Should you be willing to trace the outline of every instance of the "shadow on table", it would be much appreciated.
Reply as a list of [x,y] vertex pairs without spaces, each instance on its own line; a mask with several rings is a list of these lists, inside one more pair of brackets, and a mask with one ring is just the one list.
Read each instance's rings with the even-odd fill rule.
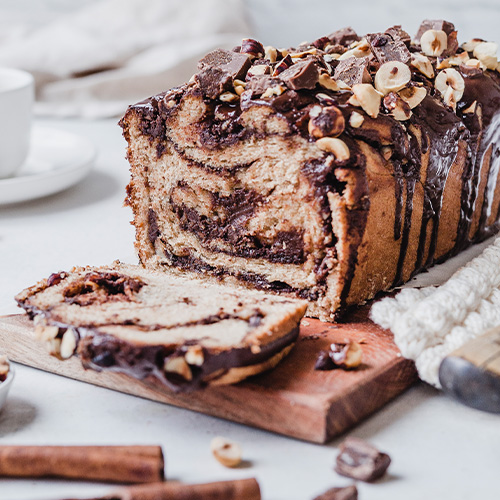
[[429,385],[424,383],[417,383],[402,394],[368,417],[363,421],[345,434],[337,437],[327,445],[336,448],[349,434],[365,440],[370,441],[372,437],[389,427],[399,420],[403,419],[407,414],[413,411],[419,406],[436,397],[442,397],[442,393]]
[[35,406],[23,399],[15,397],[10,397],[2,411],[0,413],[0,438],[17,432],[30,425],[36,417],[37,412]]
[[121,191],[125,198],[125,189],[116,178],[105,172],[92,170],[87,177],[76,185],[62,192],[32,201],[0,206],[0,213],[12,217],[22,217],[30,215],[35,211],[39,214],[48,214],[76,209],[111,198]]

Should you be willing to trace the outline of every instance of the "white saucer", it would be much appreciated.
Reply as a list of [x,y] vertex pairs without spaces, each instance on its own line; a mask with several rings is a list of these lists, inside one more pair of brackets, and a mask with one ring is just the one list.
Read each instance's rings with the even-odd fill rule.
[[44,127],[34,126],[32,131],[29,155],[25,163],[13,178],[0,179],[0,205],[25,201],[49,195],[65,189],[77,183],[87,175],[93,166],[96,156],[96,148],[90,141],[83,137],[65,131]]

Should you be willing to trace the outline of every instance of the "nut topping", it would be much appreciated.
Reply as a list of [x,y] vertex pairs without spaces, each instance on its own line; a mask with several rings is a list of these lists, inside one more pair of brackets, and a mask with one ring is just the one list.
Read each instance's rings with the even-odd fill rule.
[[256,40],[248,38],[242,40],[240,53],[248,55],[251,59],[263,57],[265,54],[265,50],[262,44]]
[[266,46],[265,48],[264,46],[265,54],[265,58],[269,60],[270,64],[276,62],[277,58],[277,52],[278,52],[276,48],[272,46]]
[[74,353],[76,349],[77,345],[77,338],[74,331],[72,329],[68,329],[63,335],[61,340],[60,349],[60,354],[61,358],[66,359],[70,358]]
[[319,84],[323,87],[329,90],[337,91],[340,89],[339,86],[335,80],[331,78],[331,76],[326,73],[321,73],[319,76]]
[[204,362],[204,357],[203,348],[200,346],[190,346],[187,351],[185,355],[185,359],[188,364],[198,366],[202,366]]
[[350,152],[348,147],[346,143],[340,139],[331,137],[325,137],[318,139],[315,143],[319,149],[326,152],[334,155],[336,160],[341,161],[347,161],[350,157]]
[[425,87],[411,86],[413,87],[404,88],[398,93],[402,100],[406,102],[409,106],[411,110],[412,109],[419,105],[427,95],[427,91]]
[[399,121],[403,121],[407,120],[411,117],[412,113],[409,104],[402,99],[397,93],[391,92],[384,97],[384,105],[385,109],[389,112],[389,114]]
[[442,71],[436,76],[435,83],[435,87],[442,95],[444,103],[455,110],[457,102],[462,98],[464,92],[465,84],[463,77],[458,71],[452,68],[449,68]]
[[380,92],[385,95],[391,92],[397,92],[406,86],[411,79],[411,72],[409,68],[406,64],[396,61],[391,61],[380,66],[375,76],[375,88]]
[[433,78],[435,73],[432,64],[429,59],[425,56],[419,53],[412,53],[411,60],[410,64],[420,72],[424,75],[429,78]]
[[183,378],[188,381],[192,380],[192,374],[191,370],[184,357],[180,356],[174,356],[165,359],[164,366],[164,370],[167,374],[172,373],[179,375]]
[[432,56],[436,57],[441,55],[447,48],[448,42],[448,36],[443,30],[438,30],[430,29],[423,33],[420,39],[421,48],[423,53],[428,56]]
[[277,86],[270,87],[263,93],[261,97],[263,98],[267,98],[271,97],[275,95],[278,96],[284,93],[286,89],[284,86],[280,85],[275,85]]
[[364,121],[364,116],[359,113],[355,111],[353,111],[350,117],[349,121],[349,125],[354,128],[360,128]]
[[498,62],[497,56],[498,46],[495,42],[481,42],[477,44],[473,50],[474,57],[481,61],[487,69],[495,70],[497,66]]
[[357,84],[352,87],[352,89],[354,100],[349,102],[354,105],[359,105],[370,117],[375,118],[378,116],[381,102],[381,94],[370,84]]
[[477,102],[475,99],[471,105],[462,111],[463,114],[474,114],[476,111],[477,106]]
[[213,455],[220,463],[226,467],[237,467],[241,463],[242,457],[242,451],[240,445],[235,442],[219,436],[212,439],[211,444],[211,450]]
[[[310,118],[308,125],[309,134],[313,137],[319,139],[325,137],[337,137],[345,130],[345,121],[342,112],[335,106],[329,106],[322,108],[319,106],[315,106],[311,109]],[[321,110],[318,112],[317,108]]]
[[472,39],[467,42],[464,42],[461,46],[465,51],[469,52],[473,52],[476,46],[481,43],[485,41],[484,40],[476,38]]
[[219,99],[220,100],[223,102],[233,102],[239,99],[238,95],[231,92],[222,92],[224,93],[220,94]]

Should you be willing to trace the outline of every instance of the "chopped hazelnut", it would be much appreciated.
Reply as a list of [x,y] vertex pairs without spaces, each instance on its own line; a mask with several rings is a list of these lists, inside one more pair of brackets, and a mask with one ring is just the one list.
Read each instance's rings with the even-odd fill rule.
[[391,92],[397,92],[406,86],[411,79],[411,71],[407,65],[398,61],[390,61],[380,66],[375,76],[375,88],[380,92],[385,95]]
[[240,445],[223,437],[214,437],[211,442],[211,450],[213,455],[220,463],[226,467],[237,467],[241,463],[242,457],[242,451]]
[[315,143],[317,147],[323,151],[333,154],[338,161],[347,161],[350,157],[350,152],[348,147],[346,143],[340,139],[331,137],[324,137],[319,139]]
[[422,51],[425,55],[430,56],[438,57],[447,49],[448,39],[448,35],[444,31],[440,30],[435,30],[431,29],[424,32],[421,37],[420,40]]

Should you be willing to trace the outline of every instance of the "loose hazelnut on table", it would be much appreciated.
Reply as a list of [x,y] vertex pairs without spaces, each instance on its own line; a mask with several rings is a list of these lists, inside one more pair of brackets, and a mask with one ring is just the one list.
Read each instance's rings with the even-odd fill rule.
[[241,463],[242,457],[242,451],[240,445],[223,437],[218,436],[212,439],[211,444],[211,450],[213,455],[220,463],[226,467],[236,467]]

